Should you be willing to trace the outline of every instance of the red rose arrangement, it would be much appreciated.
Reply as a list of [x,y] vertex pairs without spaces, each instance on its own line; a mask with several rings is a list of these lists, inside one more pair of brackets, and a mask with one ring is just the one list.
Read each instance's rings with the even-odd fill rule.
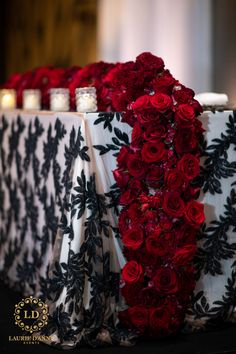
[[64,74],[64,69],[48,67],[40,67],[33,70],[26,72],[22,74],[18,74],[12,75],[9,79],[3,86],[5,88],[12,88],[16,90],[17,100],[17,107],[20,108],[22,107],[22,97],[24,89],[40,89],[42,98],[42,109],[49,109],[49,100],[50,94],[49,90],[52,88],[60,87],[61,80]]
[[195,286],[193,260],[196,250],[196,234],[205,218],[202,204],[195,200],[198,196],[199,190],[193,183],[200,171],[199,160],[201,153],[198,142],[203,131],[201,124],[197,117],[202,111],[200,104],[194,99],[194,92],[177,81],[164,66],[163,60],[147,52],[137,56],[136,61],[116,65],[103,80],[112,92],[112,109],[124,112],[123,120],[133,127],[130,145],[121,148],[117,161],[118,166],[113,175],[121,192],[120,203],[123,207],[119,219],[119,228],[127,262],[122,270],[121,291],[129,308],[120,313],[120,319],[128,328],[137,330],[140,335],[160,337],[176,332],[183,322],[191,294]]
[[97,99],[98,111],[107,111],[111,110],[111,90],[104,84],[106,83],[102,80],[115,65],[107,63],[101,61],[101,62],[90,64],[82,68],[76,66],[64,69],[60,68],[46,67],[40,67],[24,73],[22,74],[13,74],[6,83],[2,86],[9,89],[11,88],[16,90],[17,98],[17,107],[22,108],[22,98],[23,90],[28,89],[38,89],[41,91],[42,101],[42,109],[49,109],[50,95],[50,88],[68,88],[70,93],[70,109],[74,112],[76,107],[75,100],[75,89],[78,87],[87,87],[92,86],[96,88],[97,94]]

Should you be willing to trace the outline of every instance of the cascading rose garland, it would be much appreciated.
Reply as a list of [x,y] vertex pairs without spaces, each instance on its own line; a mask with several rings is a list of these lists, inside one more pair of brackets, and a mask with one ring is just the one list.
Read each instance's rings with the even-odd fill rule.
[[3,87],[17,89],[17,107],[22,107],[22,91],[28,88],[37,88],[41,90],[43,108],[49,109],[49,89],[55,87],[69,87],[71,97],[70,106],[71,110],[75,110],[75,87],[96,86],[99,111],[116,111],[123,112],[123,121],[128,123],[132,128],[132,137],[130,145],[122,147],[117,158],[118,167],[114,172],[114,177],[121,192],[120,203],[123,207],[119,217],[119,228],[127,262],[122,270],[122,293],[129,308],[120,313],[120,319],[128,328],[137,330],[141,335],[162,336],[175,332],[183,322],[186,309],[195,284],[192,261],[196,251],[196,234],[204,219],[203,205],[195,200],[198,196],[199,189],[194,182],[199,173],[199,160],[201,152],[198,144],[203,131],[200,121],[196,118],[202,111],[201,106],[194,98],[194,92],[177,81],[164,66],[163,60],[149,53],[143,53],[137,57],[135,62],[111,64],[101,62],[88,65],[83,68],[75,67],[64,69],[59,68],[43,67],[21,74],[13,75]]
[[119,217],[119,228],[127,262],[122,270],[121,291],[129,308],[120,313],[120,319],[128,328],[137,330],[140,334],[158,337],[176,332],[184,320],[184,316],[195,284],[192,260],[196,252],[196,234],[205,218],[202,204],[195,200],[199,194],[199,190],[193,182],[199,174],[200,166],[199,158],[201,153],[198,142],[203,131],[200,121],[196,118],[202,110],[198,102],[193,99],[195,93],[181,84],[165,69],[163,60],[149,53],[143,53],[133,62],[121,64],[110,71],[108,81],[113,90],[112,102],[116,109],[124,111],[124,120],[133,127],[130,146],[122,146],[117,159],[118,167],[114,172],[114,177],[121,191],[120,203],[123,207]]

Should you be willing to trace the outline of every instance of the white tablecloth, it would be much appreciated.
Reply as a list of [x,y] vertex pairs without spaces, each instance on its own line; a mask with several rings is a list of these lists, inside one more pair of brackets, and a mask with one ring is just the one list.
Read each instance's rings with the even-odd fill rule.
[[[116,165],[115,157],[121,145],[128,143],[131,128],[120,121],[120,115],[115,113],[97,113],[89,114],[10,111],[1,113],[0,132],[1,163],[0,168],[0,270],[2,278],[24,294],[32,294],[46,296],[46,277],[51,262],[50,277],[47,293],[51,316],[47,329],[57,343],[70,347],[84,341],[96,346],[105,339],[117,343],[127,340],[127,334],[118,327],[117,312],[121,305],[118,293],[120,269],[125,263],[122,253],[117,226],[118,209],[117,204],[119,192],[115,187],[112,172]],[[202,191],[200,199],[205,203],[206,222],[199,237],[196,261],[197,284],[186,319],[184,332],[220,326],[224,321],[233,320],[235,314],[236,298],[236,196],[235,191],[236,177],[236,114],[230,110],[224,112],[205,112],[202,117],[205,129],[204,154],[202,161]]]

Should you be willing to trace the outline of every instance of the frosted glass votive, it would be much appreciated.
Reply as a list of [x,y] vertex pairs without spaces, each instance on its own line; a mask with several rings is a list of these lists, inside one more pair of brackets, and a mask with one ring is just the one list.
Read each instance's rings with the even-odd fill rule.
[[83,88],[78,88],[75,90],[76,96],[76,110],[79,112],[96,112],[97,110],[97,101],[96,88],[94,87],[85,87]]
[[41,108],[41,91],[36,89],[28,89],[23,91],[23,108],[27,110],[34,110],[32,109],[40,110]]
[[50,110],[53,111],[69,111],[70,107],[69,94],[69,89],[63,88],[56,88],[54,89],[50,89]]
[[16,91],[13,89],[4,89],[0,90],[0,108],[3,109],[12,109],[16,108]]

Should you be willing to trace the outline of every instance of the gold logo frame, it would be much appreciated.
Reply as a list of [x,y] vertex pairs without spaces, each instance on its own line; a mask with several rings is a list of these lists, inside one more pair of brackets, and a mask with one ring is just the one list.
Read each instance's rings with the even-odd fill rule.
[[[14,318],[15,316],[15,324],[19,326],[21,329],[31,333],[38,331],[43,327],[48,324],[48,315],[49,317],[48,305],[41,300],[41,299],[31,296],[21,300],[18,304],[15,305]],[[28,311],[24,310],[25,305],[36,305],[37,307],[37,311],[36,310],[30,311],[33,313],[37,312],[38,313],[37,320],[36,319],[32,325],[26,324],[23,322],[22,317],[22,311],[26,312]],[[37,317],[32,317],[34,319]],[[31,317],[26,317],[26,318],[30,318]]]

